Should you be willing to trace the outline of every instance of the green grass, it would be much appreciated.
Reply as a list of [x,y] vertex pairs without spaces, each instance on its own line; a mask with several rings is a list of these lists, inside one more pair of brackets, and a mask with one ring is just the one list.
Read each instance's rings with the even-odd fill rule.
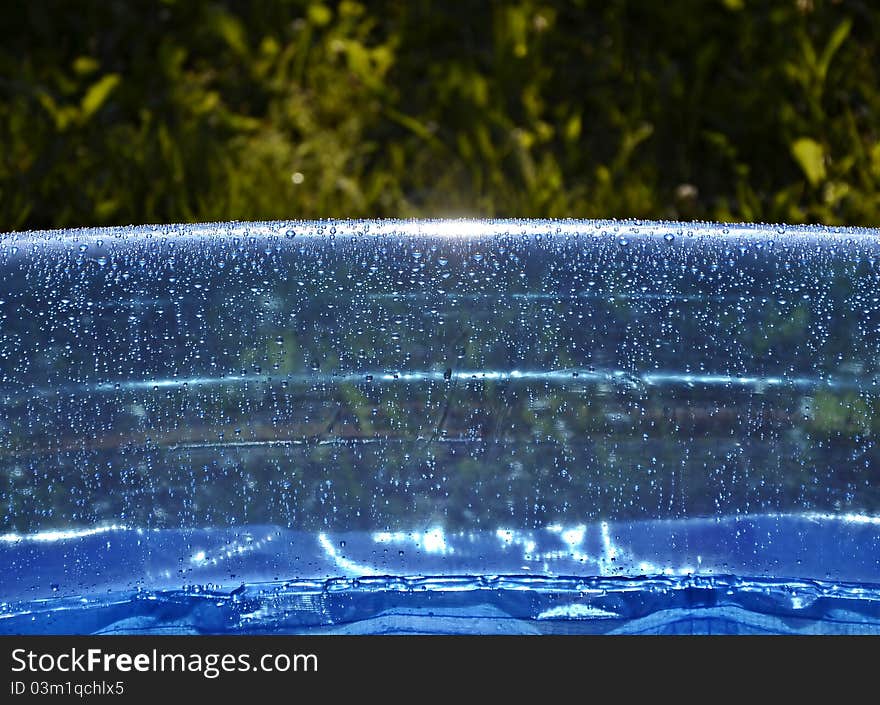
[[295,0],[107,2],[15,2],[4,8],[0,35],[0,230],[151,222],[330,217],[441,216],[614,217],[804,222],[877,226],[880,218],[880,7],[861,0],[608,2],[438,2],[412,1],[312,3]]

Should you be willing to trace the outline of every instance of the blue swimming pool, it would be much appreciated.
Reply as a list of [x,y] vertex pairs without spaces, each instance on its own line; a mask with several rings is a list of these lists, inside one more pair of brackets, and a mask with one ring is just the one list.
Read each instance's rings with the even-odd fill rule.
[[880,232],[859,229],[620,222],[510,220],[235,223],[0,234],[0,507],[0,633],[875,633],[880,631]]

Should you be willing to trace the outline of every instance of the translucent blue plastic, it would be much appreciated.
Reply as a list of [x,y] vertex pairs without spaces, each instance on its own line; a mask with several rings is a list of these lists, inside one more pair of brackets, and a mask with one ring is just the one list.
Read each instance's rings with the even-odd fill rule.
[[0,235],[0,633],[372,633],[725,632],[866,633],[880,630],[880,233],[870,230],[620,222],[546,221],[349,221],[152,226]]

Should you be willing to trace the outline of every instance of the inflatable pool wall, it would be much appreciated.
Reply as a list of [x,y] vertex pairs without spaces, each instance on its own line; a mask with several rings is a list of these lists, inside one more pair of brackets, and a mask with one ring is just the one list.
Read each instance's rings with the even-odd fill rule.
[[880,631],[880,232],[857,229],[668,223],[512,220],[231,223],[0,234],[0,633],[860,633]]

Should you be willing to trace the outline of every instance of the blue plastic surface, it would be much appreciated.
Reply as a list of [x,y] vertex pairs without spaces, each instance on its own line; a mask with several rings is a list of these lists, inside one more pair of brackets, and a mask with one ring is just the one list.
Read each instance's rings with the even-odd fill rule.
[[0,611],[1,633],[413,633],[871,633],[880,631],[880,407],[880,233],[871,230],[582,221],[350,221],[163,226],[0,235]]

